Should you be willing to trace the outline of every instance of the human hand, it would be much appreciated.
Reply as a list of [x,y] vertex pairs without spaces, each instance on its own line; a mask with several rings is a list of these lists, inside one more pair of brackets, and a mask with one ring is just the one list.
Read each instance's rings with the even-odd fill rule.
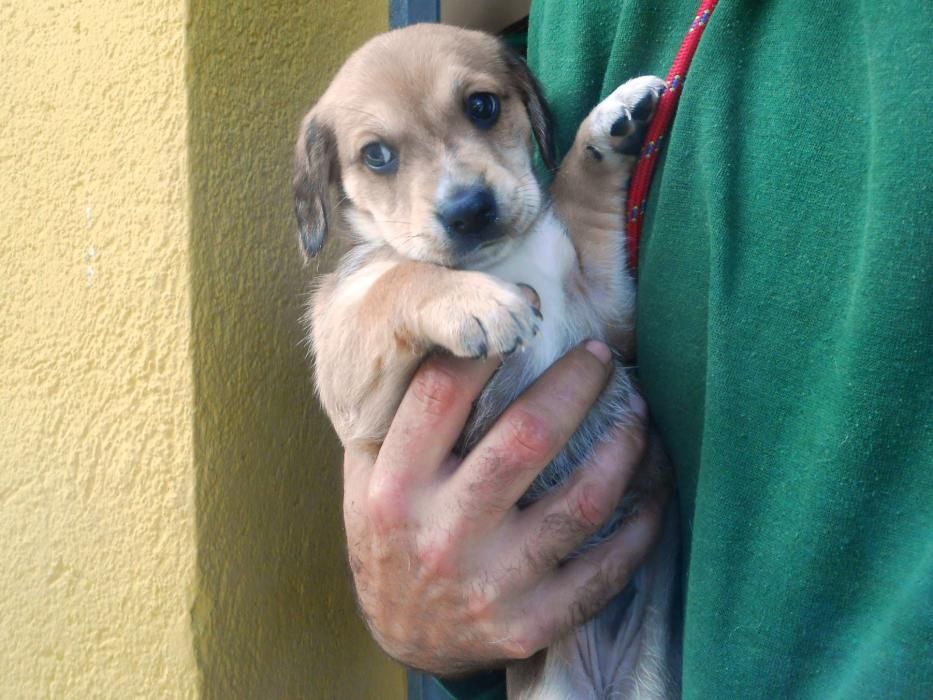
[[610,517],[621,498],[641,456],[644,442],[644,403],[636,402],[637,425],[619,430],[568,483],[522,511],[515,504],[528,486],[564,445],[601,392],[613,368],[606,345],[592,342],[574,349],[556,363],[511,406],[478,445],[462,461],[450,454],[474,402],[499,361],[470,361],[449,357],[431,357],[419,370],[406,393],[375,463],[363,454],[346,453],[344,510],[350,562],[362,611],[375,638],[390,655],[405,664],[440,676],[462,673],[530,656],[598,612],[626,584],[650,549],[660,530],[661,502],[646,504],[609,539],[570,561],[564,561]]

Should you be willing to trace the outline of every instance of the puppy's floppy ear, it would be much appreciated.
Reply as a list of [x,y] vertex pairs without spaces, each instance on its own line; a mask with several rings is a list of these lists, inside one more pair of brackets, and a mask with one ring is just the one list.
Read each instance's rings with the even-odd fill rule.
[[336,139],[333,130],[312,112],[305,117],[299,135],[295,153],[293,188],[300,247],[305,258],[314,257],[322,247],[327,235],[330,201],[330,189],[332,185],[339,185],[340,169],[337,153]]
[[549,171],[555,171],[556,165],[552,120],[550,109],[544,97],[542,88],[530,70],[525,60],[507,45],[503,44],[503,53],[505,62],[511,73],[516,87],[526,108],[530,121],[533,134],[537,142],[543,162]]

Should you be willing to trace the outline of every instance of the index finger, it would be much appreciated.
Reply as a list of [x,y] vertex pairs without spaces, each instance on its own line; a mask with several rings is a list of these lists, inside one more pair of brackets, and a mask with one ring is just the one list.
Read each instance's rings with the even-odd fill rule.
[[423,480],[433,477],[449,454],[460,435],[475,400],[499,365],[499,359],[469,360],[447,356],[433,356],[424,362],[414,376],[404,396],[380,451],[375,470],[392,469],[394,478]]

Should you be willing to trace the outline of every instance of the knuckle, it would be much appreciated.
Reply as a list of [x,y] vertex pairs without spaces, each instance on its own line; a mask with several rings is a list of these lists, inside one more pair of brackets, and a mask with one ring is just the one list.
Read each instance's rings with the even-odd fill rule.
[[503,641],[501,652],[506,658],[518,660],[530,658],[547,644],[543,632],[543,626],[538,622],[525,622],[516,626],[508,638]]
[[610,490],[604,488],[600,488],[595,484],[585,484],[577,491],[571,510],[571,515],[576,521],[581,530],[586,532],[597,529],[611,515],[614,504]]
[[378,530],[390,529],[407,520],[408,503],[400,483],[390,475],[383,472],[381,475],[375,475],[370,482],[366,497],[366,511],[373,526]]
[[416,548],[416,563],[422,575],[428,578],[436,580],[453,578],[456,574],[456,553],[452,538],[446,531],[441,533],[435,533],[431,536],[421,539]]
[[621,589],[628,584],[641,562],[641,557],[633,554],[627,549],[618,549],[610,554],[585,587],[594,597],[607,596]]
[[480,584],[472,588],[466,595],[465,608],[466,614],[469,620],[474,623],[482,623],[494,619],[493,601],[494,597],[489,589],[487,585]]
[[546,459],[556,446],[557,435],[553,427],[541,416],[526,408],[514,406],[508,417],[508,429],[511,442],[531,459]]
[[435,361],[428,364],[417,374],[412,383],[412,392],[426,414],[434,416],[441,416],[447,413],[454,405],[458,397],[459,389],[458,382],[455,376],[449,371],[440,367]]

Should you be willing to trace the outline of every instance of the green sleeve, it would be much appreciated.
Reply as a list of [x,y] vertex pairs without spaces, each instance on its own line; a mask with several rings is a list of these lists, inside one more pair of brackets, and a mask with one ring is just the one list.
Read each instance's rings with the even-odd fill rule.
[[[685,698],[933,698],[933,522],[933,89],[933,4],[915,1],[787,3],[723,0],[716,9],[692,66],[649,202],[640,264],[638,334],[640,380],[677,472],[685,548],[684,691]],[[627,78],[646,73],[665,75],[697,7],[697,0],[646,2],[535,0],[529,32],[529,59],[546,89],[559,125],[558,145],[568,148],[577,124],[596,102]]]

